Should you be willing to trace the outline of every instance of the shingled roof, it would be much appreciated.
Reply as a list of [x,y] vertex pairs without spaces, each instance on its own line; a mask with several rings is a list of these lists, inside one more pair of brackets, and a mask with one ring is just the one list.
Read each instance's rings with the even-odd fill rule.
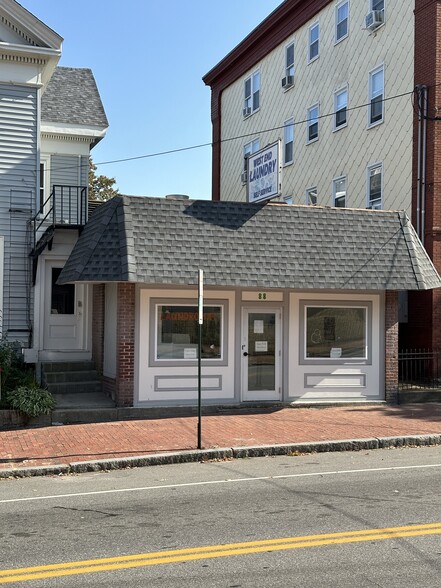
[[96,126],[102,128],[108,128],[108,122],[92,71],[86,68],[79,68],[57,67],[41,99],[41,118],[44,123],[65,123],[86,126]]
[[391,290],[421,290],[441,287],[441,280],[405,213],[320,207],[295,206],[280,204],[251,204],[236,202],[197,201],[125,196],[118,196],[97,209],[81,235],[59,278],[59,283],[123,281],[151,284],[196,284],[198,267],[205,270],[206,285],[221,286],[308,289]]

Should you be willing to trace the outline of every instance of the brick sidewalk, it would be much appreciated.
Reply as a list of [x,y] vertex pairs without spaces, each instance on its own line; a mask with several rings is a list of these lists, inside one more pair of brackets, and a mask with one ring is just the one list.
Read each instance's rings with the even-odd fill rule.
[[[202,443],[204,448],[231,447],[370,438],[377,437],[441,434],[441,404],[421,404],[395,407],[385,406],[361,406],[316,408],[286,408],[257,411],[232,410],[202,417]],[[69,425],[0,431],[0,469],[63,464],[80,461],[117,458],[195,449],[197,445],[197,416],[191,416],[73,425]]]

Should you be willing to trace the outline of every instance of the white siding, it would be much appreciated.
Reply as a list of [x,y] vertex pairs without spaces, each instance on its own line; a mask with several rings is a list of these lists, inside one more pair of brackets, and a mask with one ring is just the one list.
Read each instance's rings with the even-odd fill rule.
[[29,290],[31,284],[29,254],[31,246],[30,220],[34,213],[36,197],[37,159],[37,89],[17,86],[0,85],[0,182],[0,233],[4,238],[5,254],[4,258],[3,305],[3,334],[13,340],[20,340],[26,345],[28,341],[29,323],[31,314]]
[[[242,185],[240,177],[243,167],[243,145],[252,137],[259,137],[262,148],[283,136],[283,122],[293,117],[296,123],[294,147],[294,163],[284,168],[282,178],[282,196],[293,194],[293,202],[303,204],[305,200],[305,190],[310,186],[318,186],[318,204],[332,205],[332,179],[346,174],[348,181],[347,206],[366,208],[366,167],[381,160],[384,167],[384,208],[395,209],[407,208],[411,201],[412,128],[413,115],[412,99],[414,63],[413,54],[414,24],[414,1],[388,0],[386,7],[386,23],[373,34],[363,28],[369,3],[356,1],[350,3],[350,23],[349,36],[334,46],[335,2],[330,4],[308,23],[285,40],[275,49],[223,92],[221,106],[222,140],[247,134],[249,138],[223,142],[221,149],[221,200],[246,200],[246,188]],[[386,99],[405,93],[411,93],[405,96],[388,100],[384,103],[385,113],[384,123],[367,130],[367,105],[369,72],[384,63]],[[261,74],[260,110],[244,120],[242,113],[245,78],[258,68]],[[348,126],[333,133],[334,92],[347,85],[349,97],[349,108],[363,107],[348,111]],[[320,116],[329,115],[319,121],[319,141],[306,146],[306,113],[309,106],[320,103]],[[293,87],[287,91],[282,90],[281,81],[285,73],[285,46],[294,40],[295,45],[295,74]],[[318,19],[320,23],[320,57],[311,63],[307,63],[308,27]],[[262,133],[262,129],[275,129],[279,129]]]

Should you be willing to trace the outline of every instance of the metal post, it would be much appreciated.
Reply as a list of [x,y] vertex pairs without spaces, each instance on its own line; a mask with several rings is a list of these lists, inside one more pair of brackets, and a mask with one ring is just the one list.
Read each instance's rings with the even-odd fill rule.
[[197,448],[202,449],[201,434],[201,365],[202,343],[203,308],[203,270],[199,269],[198,282],[198,435]]

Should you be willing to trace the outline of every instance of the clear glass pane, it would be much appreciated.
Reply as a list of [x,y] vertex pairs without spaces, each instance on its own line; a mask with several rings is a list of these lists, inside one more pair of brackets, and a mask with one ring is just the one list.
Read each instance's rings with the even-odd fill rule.
[[248,318],[248,391],[267,390],[275,390],[275,329],[276,317],[274,313],[249,313]]
[[313,188],[307,191],[307,204],[310,205],[316,205],[317,203],[317,188]]
[[56,283],[63,268],[52,268],[51,308],[51,314],[66,315],[71,315],[75,314],[75,286],[72,284],[57,285]]
[[[198,306],[157,305],[157,359],[171,360],[178,359],[196,360],[198,356]],[[203,314],[201,358],[206,359],[220,359],[222,355],[221,344],[222,308],[217,306],[204,306]]]
[[306,358],[355,358],[366,359],[366,308],[336,307],[306,307]]
[[384,96],[380,95],[372,99],[370,109],[370,122],[373,123],[382,120],[383,114],[383,97]]

